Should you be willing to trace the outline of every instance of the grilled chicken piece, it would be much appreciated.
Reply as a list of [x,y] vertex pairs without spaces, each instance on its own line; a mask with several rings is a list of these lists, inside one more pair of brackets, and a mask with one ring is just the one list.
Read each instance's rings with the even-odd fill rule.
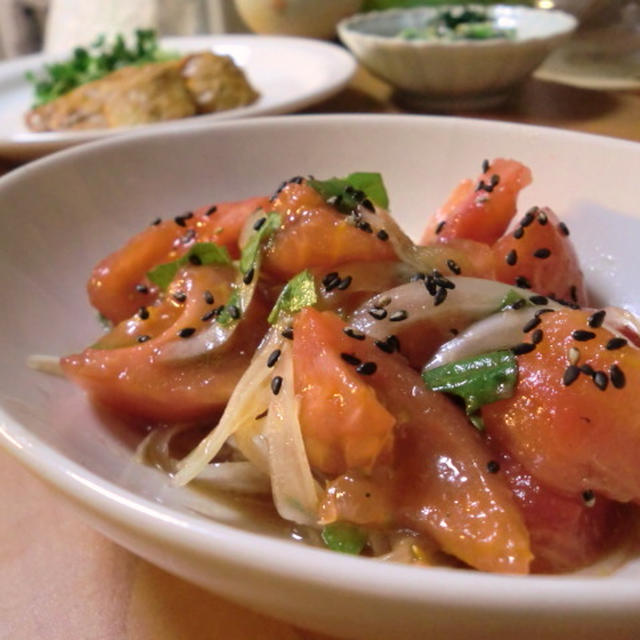
[[229,109],[249,104],[257,99],[258,94],[249,84],[243,72],[226,56],[218,56],[209,52],[203,52],[172,61],[125,67],[97,80],[79,87],[57,99],[33,109],[26,114],[27,126],[33,131],[83,130],[129,126],[187,117],[199,114]]

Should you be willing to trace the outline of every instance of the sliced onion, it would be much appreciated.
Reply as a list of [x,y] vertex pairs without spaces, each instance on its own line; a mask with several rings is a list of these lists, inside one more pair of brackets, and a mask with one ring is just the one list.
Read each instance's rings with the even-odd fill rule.
[[267,360],[271,352],[283,341],[277,326],[270,329],[255,354],[249,366],[239,381],[218,424],[199,444],[196,448],[177,464],[177,470],[172,481],[178,485],[185,485],[199,475],[216,455],[227,440],[237,431],[252,425],[258,416],[266,410],[269,402],[270,394],[269,386],[273,372],[267,366]]
[[291,346],[287,343],[283,347],[278,361],[273,370],[273,375],[281,377],[282,383],[278,393],[272,395],[264,427],[264,435],[268,444],[270,476],[274,503],[279,514],[285,519],[301,524],[314,525],[317,521],[317,508],[319,496],[319,489],[313,477],[303,441],[299,419],[299,401],[295,394],[293,377],[294,373]]
[[65,375],[60,365],[60,358],[56,356],[46,355],[34,354],[27,357],[27,366],[32,369],[36,370],[40,372],[63,377]]
[[[446,300],[436,306],[434,297],[426,290],[424,281],[419,280],[398,286],[374,296],[353,313],[350,323],[353,327],[377,339],[384,339],[398,330],[399,323],[392,320],[394,312],[406,311],[408,317],[402,321],[402,330],[428,319],[432,324],[446,332],[453,327],[460,331],[473,322],[495,312],[500,306],[505,297],[515,287],[494,281],[482,279],[462,277],[448,278],[456,288],[447,290]],[[370,310],[386,298],[391,300],[384,308],[388,314],[384,319],[378,320],[371,316]],[[519,292],[524,298],[534,293],[520,290]]]
[[236,493],[255,495],[269,495],[271,491],[271,484],[268,476],[249,461],[238,461],[234,462],[223,462],[208,464],[195,480],[198,485],[202,485]]

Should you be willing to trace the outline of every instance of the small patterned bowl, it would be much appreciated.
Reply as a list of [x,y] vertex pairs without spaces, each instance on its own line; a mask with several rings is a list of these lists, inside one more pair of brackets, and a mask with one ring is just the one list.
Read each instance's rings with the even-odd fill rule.
[[577,20],[567,13],[518,6],[494,5],[488,8],[488,15],[499,28],[515,29],[515,37],[479,40],[407,39],[398,35],[404,29],[420,28],[447,6],[382,11],[355,15],[338,23],[338,32],[341,39],[363,66],[395,87],[399,101],[412,108],[434,110],[462,110],[490,108],[499,104],[507,98],[512,89],[529,76],[543,61],[551,51],[567,39],[577,26]]

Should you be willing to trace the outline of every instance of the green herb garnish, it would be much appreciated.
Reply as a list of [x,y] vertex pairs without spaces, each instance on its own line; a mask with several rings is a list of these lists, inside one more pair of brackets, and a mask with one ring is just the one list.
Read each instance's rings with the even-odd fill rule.
[[[474,416],[482,406],[513,395],[517,381],[517,362],[516,357],[511,351],[501,350],[484,354],[471,358],[443,365],[434,369],[422,371],[422,377],[427,387],[435,391],[450,393],[460,397],[464,400],[467,415]],[[475,420],[473,425],[478,426]]]
[[317,301],[317,295],[315,287],[315,281],[312,275],[308,270],[304,270],[292,278],[285,286],[282,290],[277,300],[268,317],[268,322],[273,325],[277,320],[280,313],[284,312],[288,314],[292,314],[297,312],[306,307],[315,305]]
[[212,243],[196,243],[190,248],[188,252],[173,262],[161,264],[157,266],[147,273],[147,277],[162,290],[166,290],[180,268],[190,262],[194,261],[200,264],[218,264],[227,265],[231,264],[231,259],[226,248]]
[[177,58],[177,54],[170,53],[159,49],[155,32],[151,30],[137,30],[135,34],[136,40],[133,46],[129,47],[122,35],[118,35],[113,43],[109,45],[103,35],[87,48],[76,48],[71,58],[60,62],[46,65],[41,76],[29,71],[25,77],[34,85],[35,95],[35,107],[47,103],[67,93],[80,85],[99,79],[122,67],[162,61]]
[[357,555],[362,551],[367,541],[367,534],[360,528],[352,524],[343,522],[334,522],[323,527],[321,535],[323,541],[329,549],[336,551]]
[[313,188],[326,200],[333,203],[342,213],[349,214],[366,198],[380,207],[386,209],[389,205],[388,195],[382,179],[381,174],[373,172],[358,172],[350,174],[344,178],[333,178],[322,181],[309,179],[308,184]]
[[242,252],[239,264],[240,271],[245,274],[253,267],[255,267],[256,260],[261,246],[266,239],[282,225],[280,214],[273,212],[266,214],[264,223],[250,236]]
[[510,289],[503,297],[496,311],[496,312],[500,312],[516,308],[521,308],[525,306],[532,306],[532,304],[524,297],[513,289]]

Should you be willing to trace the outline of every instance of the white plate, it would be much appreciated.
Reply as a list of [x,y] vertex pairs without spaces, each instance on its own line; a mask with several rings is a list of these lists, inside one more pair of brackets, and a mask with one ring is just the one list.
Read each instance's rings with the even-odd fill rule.
[[618,26],[590,31],[580,32],[572,39],[551,53],[539,69],[534,74],[536,78],[573,86],[578,88],[609,91],[624,90],[640,90],[640,31]]
[[[356,63],[352,56],[341,47],[323,41],[283,36],[217,35],[162,39],[162,47],[184,53],[207,50],[232,57],[237,65],[244,69],[250,82],[260,93],[259,100],[245,107],[179,120],[184,127],[226,119],[292,112],[303,108],[332,95],[346,85],[355,71]],[[24,79],[27,71],[40,72],[44,65],[57,59],[46,55],[34,55],[0,64],[0,155],[14,159],[24,159],[36,157],[67,147],[99,138],[109,137],[132,129],[126,128],[103,130],[36,133],[29,131],[24,122],[24,115],[33,102],[33,86]],[[164,122],[143,126],[160,134],[169,123]]]
[[640,281],[637,276],[637,239],[640,233],[640,207],[635,186],[640,170],[640,144],[555,130],[466,119],[396,116],[296,116],[227,122],[206,127],[168,128],[156,134],[142,132],[65,151],[19,169],[0,180],[0,285],[5,303],[0,319],[0,346],[4,365],[0,373],[0,443],[27,466],[66,495],[100,531],[131,550],[174,573],[260,611],[326,633],[368,640],[427,637],[431,640],[516,637],[520,640],[547,638],[634,638],[640,631],[640,561],[635,560],[608,577],[518,577],[487,575],[472,571],[408,567],[311,548],[285,539],[280,523],[239,513],[220,499],[206,499],[188,489],[171,489],[162,473],[136,464],[131,457],[132,437],[94,412],[73,384],[26,369],[25,360],[30,353],[66,354],[92,342],[98,329],[86,299],[85,281],[93,263],[159,215],[170,216],[211,200],[268,193],[285,178],[300,174],[341,175],[354,170],[379,170],[384,174],[395,215],[411,233],[418,235],[426,218],[461,177],[475,174],[483,158],[504,155],[518,158],[531,167],[536,181],[522,194],[521,207],[549,203],[570,226],[591,287],[597,295],[640,312]]

